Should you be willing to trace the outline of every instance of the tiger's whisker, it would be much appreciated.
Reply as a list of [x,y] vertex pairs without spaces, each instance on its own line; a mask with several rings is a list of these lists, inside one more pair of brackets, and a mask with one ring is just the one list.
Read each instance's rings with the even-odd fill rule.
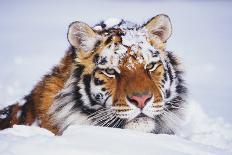
[[108,127],[108,124],[112,124],[110,123],[114,121],[112,120],[114,120],[116,116],[115,115],[111,115],[113,116],[109,118],[106,122],[101,125],[102,126]]
[[101,117],[99,117],[90,124],[95,125],[102,121],[107,119],[108,118],[113,116],[113,114],[107,114],[109,115],[104,115]]

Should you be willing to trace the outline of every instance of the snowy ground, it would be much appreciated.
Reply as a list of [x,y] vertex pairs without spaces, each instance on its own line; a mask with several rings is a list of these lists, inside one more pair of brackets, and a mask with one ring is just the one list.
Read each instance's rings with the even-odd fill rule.
[[[55,152],[65,154],[69,149],[69,154],[117,154],[117,148],[122,148],[124,154],[129,150],[136,154],[141,154],[142,149],[145,148],[148,154],[171,154],[169,150],[178,154],[208,154],[227,154],[227,151],[232,152],[232,122],[231,103],[232,97],[231,93],[232,85],[230,81],[232,77],[231,67],[232,47],[231,41],[232,29],[231,12],[232,2],[228,1],[194,1],[190,0],[186,1],[142,1],[138,0],[134,1],[130,0],[126,1],[109,1],[103,0],[89,1],[91,0],[81,1],[73,0],[67,1],[63,0],[58,2],[54,0],[48,1],[43,0],[39,1],[13,1],[1,0],[0,5],[0,63],[1,67],[0,80],[0,107],[6,106],[13,103],[29,92],[43,74],[48,72],[51,67],[61,58],[68,46],[66,35],[67,27],[72,21],[79,20],[92,24],[109,17],[124,18],[138,23],[142,23],[153,16],[162,13],[168,14],[172,20],[173,26],[173,35],[168,43],[168,49],[173,50],[182,58],[186,71],[186,76],[190,91],[189,102],[190,100],[189,113],[185,127],[180,133],[178,137],[162,135],[149,135],[132,132],[113,129],[88,128],[74,129],[67,130],[65,137],[55,137],[50,133],[41,129],[16,126],[15,128],[0,132],[0,155],[8,154],[12,155],[17,154],[33,153],[45,150],[51,154]],[[94,150],[87,150],[87,142]],[[145,145],[140,148],[140,142]],[[101,147],[108,146],[105,150]],[[101,138],[107,136],[104,140]]]
[[[6,130],[1,133],[0,138],[7,139],[7,141],[1,142],[0,153],[6,155],[29,155],[33,150],[33,155],[47,155],[52,154],[61,155],[65,154],[72,155],[128,155],[132,154],[135,155],[153,155],[157,154],[164,155],[187,155],[185,154],[194,155],[211,155],[215,154],[220,155],[229,155],[229,152],[224,151],[210,146],[203,145],[188,141],[175,136],[166,135],[162,135],[146,134],[133,131],[118,129],[114,129],[95,127],[85,127],[73,126],[67,130],[64,135],[60,137],[56,137],[51,133],[45,130],[42,130],[35,127],[15,126],[13,130]],[[25,149],[27,151],[25,154]]]

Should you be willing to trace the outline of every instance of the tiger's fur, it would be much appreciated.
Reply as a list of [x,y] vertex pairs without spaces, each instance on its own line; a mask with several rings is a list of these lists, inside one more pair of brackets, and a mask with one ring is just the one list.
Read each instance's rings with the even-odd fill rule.
[[[46,75],[24,99],[24,104],[17,103],[1,110],[0,116],[0,129],[11,127],[15,124],[33,125],[36,121],[38,126],[45,128],[56,134],[61,134],[69,126],[73,124],[88,125],[133,129],[145,132],[173,134],[177,132],[183,118],[183,113],[187,91],[183,79],[183,72],[180,67],[180,63],[175,55],[171,52],[165,50],[166,41],[171,36],[171,24],[169,18],[165,15],[159,15],[154,17],[145,24],[141,26],[130,24],[123,20],[113,26],[109,27],[103,22],[92,28],[86,24],[81,22],[75,22],[70,25],[68,33],[68,39],[71,46],[59,64],[54,68],[50,74]],[[143,102],[139,103],[143,96],[150,96]]]

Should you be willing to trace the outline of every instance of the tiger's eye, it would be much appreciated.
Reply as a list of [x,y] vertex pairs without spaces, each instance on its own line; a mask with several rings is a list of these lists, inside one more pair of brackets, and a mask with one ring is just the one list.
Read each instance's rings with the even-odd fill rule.
[[108,68],[104,70],[106,71],[105,72],[110,75],[115,75],[116,71],[113,69]]
[[151,70],[154,68],[155,64],[154,62],[149,64],[146,66],[146,69]]

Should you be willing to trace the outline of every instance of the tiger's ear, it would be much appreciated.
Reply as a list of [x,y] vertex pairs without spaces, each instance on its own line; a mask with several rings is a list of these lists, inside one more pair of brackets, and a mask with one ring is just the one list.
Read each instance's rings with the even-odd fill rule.
[[170,19],[167,15],[161,14],[159,15],[158,15],[154,17],[145,24],[144,27],[148,30],[149,36],[154,37],[154,36],[158,36],[163,42],[166,42],[171,35],[172,31],[172,27]]
[[96,43],[100,38],[100,36],[95,32],[94,31],[90,26],[82,22],[77,21],[72,23],[69,26],[68,34],[67,35],[69,43],[74,47],[78,49],[81,49],[87,52],[93,49]]

